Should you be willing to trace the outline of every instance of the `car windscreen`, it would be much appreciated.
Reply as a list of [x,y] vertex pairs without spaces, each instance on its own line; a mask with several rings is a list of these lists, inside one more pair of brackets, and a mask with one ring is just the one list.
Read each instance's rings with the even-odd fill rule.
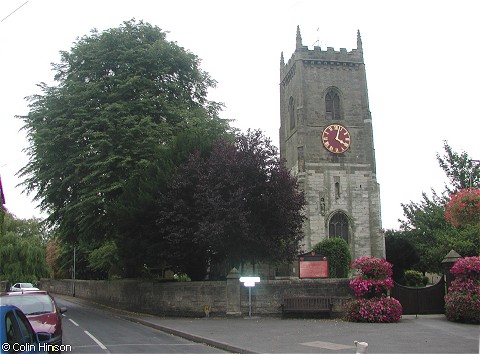
[[12,296],[2,296],[0,302],[1,300],[2,305],[14,305],[21,309],[26,315],[37,315],[46,313],[50,313],[55,311],[54,306],[51,299],[49,295],[45,294],[28,294],[30,295]]

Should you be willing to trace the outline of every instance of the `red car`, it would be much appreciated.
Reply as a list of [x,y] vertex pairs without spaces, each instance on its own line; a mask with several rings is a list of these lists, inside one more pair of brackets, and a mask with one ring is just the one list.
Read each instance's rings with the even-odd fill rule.
[[46,291],[29,291],[27,292],[10,292],[0,293],[0,303],[3,305],[13,305],[21,309],[28,319],[35,332],[46,332],[51,334],[51,340],[47,343],[54,345],[62,345],[62,313],[67,311],[67,307],[58,307],[53,297]]

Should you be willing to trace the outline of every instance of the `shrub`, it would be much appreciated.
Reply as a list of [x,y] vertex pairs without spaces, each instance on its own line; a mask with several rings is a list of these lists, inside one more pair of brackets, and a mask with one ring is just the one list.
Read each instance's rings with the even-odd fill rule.
[[468,323],[473,323],[477,324],[480,323],[480,297],[477,290],[476,296],[472,297],[464,293],[460,292],[451,292],[445,296],[445,314],[448,320],[452,321]]
[[[405,280],[405,284],[408,286],[414,286],[418,287],[424,285],[424,277],[422,273],[418,271],[414,270],[406,270],[404,276]],[[428,279],[427,277],[427,281],[428,283]]]
[[446,306],[446,315],[449,320],[465,322],[480,323],[480,257],[465,257],[458,260],[451,269],[450,272],[456,277],[449,288],[449,294],[445,296]]
[[355,278],[350,281],[350,287],[353,291],[355,296],[360,297],[369,297],[369,298],[386,295],[387,291],[393,288],[393,281],[391,277],[392,273],[392,265],[387,261],[370,256],[365,256],[357,259],[351,263],[350,268],[354,269],[358,269],[359,273]]
[[458,259],[452,267],[450,271],[456,278],[468,278],[479,279],[480,275],[480,257],[466,257]]
[[350,287],[354,293],[355,297],[363,297],[372,298],[378,296],[384,295],[393,288],[393,282],[392,278],[388,278],[383,280],[378,280],[370,279],[364,280],[360,278],[356,278],[350,281]]
[[451,223],[456,227],[468,225],[475,225],[479,223],[480,217],[480,190],[478,189],[468,188],[470,189],[463,189],[456,193],[452,194],[450,199],[445,206],[445,216],[447,221]]
[[358,258],[353,262],[351,263],[350,268],[354,269],[358,269],[361,273],[361,277],[364,279],[384,279],[392,276],[392,264],[383,259],[376,258],[372,256],[365,256]]
[[458,260],[451,269],[450,272],[456,277],[449,288],[449,292],[445,297],[445,314],[448,320],[453,321],[472,323],[480,323],[480,257],[465,257]]
[[344,316],[347,321],[356,322],[387,323],[396,322],[401,318],[402,312],[402,307],[399,301],[393,298],[381,297],[376,297],[371,299],[354,299],[347,303],[344,308]]
[[351,263],[350,268],[358,270],[358,274],[350,282],[350,287],[356,296],[361,298],[349,300],[344,308],[344,316],[346,320],[356,322],[374,322],[379,323],[396,322],[401,318],[402,312],[402,306],[398,300],[386,296],[387,291],[393,288],[392,269],[392,264],[384,260],[369,256],[365,256],[357,259]]
[[313,250],[317,253],[324,256],[328,257],[328,266],[329,278],[344,278],[348,277],[349,265],[351,261],[351,256],[348,244],[345,240],[337,237],[323,240],[314,246]]
[[179,282],[190,282],[191,280],[189,276],[187,274],[183,273],[178,273],[174,274],[174,280],[178,281]]

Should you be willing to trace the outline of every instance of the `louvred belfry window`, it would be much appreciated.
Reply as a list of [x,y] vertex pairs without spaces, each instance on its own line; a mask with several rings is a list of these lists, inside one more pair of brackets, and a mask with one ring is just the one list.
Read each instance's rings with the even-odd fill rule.
[[331,92],[328,92],[325,99],[326,113],[326,118],[332,120],[339,120],[341,119],[340,108],[340,99],[339,94],[333,91],[329,91]]

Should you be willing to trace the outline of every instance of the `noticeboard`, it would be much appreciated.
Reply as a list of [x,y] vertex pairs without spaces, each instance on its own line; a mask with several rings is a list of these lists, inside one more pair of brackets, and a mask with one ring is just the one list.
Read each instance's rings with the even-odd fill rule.
[[313,252],[306,253],[299,256],[299,278],[328,278],[328,260],[326,256],[319,255],[312,251]]

